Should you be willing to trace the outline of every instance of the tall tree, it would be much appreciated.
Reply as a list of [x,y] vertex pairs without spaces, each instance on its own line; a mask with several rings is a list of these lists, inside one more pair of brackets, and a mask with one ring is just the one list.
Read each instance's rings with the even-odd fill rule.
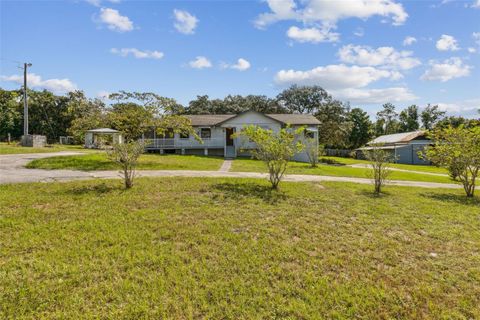
[[99,99],[88,99],[82,91],[76,91],[68,93],[69,100],[67,106],[67,112],[72,117],[70,125],[67,130],[67,134],[73,137],[75,142],[81,144],[84,140],[85,131],[96,128],[107,127],[108,125],[106,117],[106,110],[105,103]]
[[246,96],[236,95],[228,95],[223,100],[219,99],[215,99],[211,100],[207,95],[199,96],[194,100],[190,101],[189,106],[184,111],[185,114],[235,114],[251,110],[266,113],[286,113],[285,109],[278,105],[277,101],[262,95],[250,95]]
[[478,126],[480,126],[480,119],[467,119],[463,117],[459,116],[450,116],[442,119],[435,124],[434,129],[444,129],[450,127],[457,128],[461,126],[465,127],[466,128],[472,128]]
[[349,106],[342,103],[336,100],[329,101],[331,102],[321,104],[314,116],[320,121],[319,128],[319,142],[329,147],[336,148],[343,148],[347,146],[348,142],[348,138],[351,131],[352,125],[348,118],[349,110]]
[[423,126],[424,129],[429,130],[433,129],[433,128],[437,122],[441,120],[441,119],[445,114],[447,112],[439,110],[439,106],[437,105],[432,105],[428,104],[426,108],[421,112],[421,118]]
[[392,134],[398,132],[398,121],[397,119],[398,115],[393,104],[389,103],[387,103],[382,106],[383,108],[381,111],[377,112],[377,122],[378,122],[383,125],[382,126],[383,132],[382,134]]
[[21,92],[14,90],[10,91],[4,90],[0,88],[0,139],[4,139],[10,134],[12,138],[17,138],[21,133],[21,129],[22,115],[20,112],[20,98]]
[[360,108],[353,108],[348,114],[348,120],[351,124],[351,130],[348,139],[348,148],[358,148],[366,144],[373,136],[373,124],[370,119],[368,114]]
[[141,137],[142,133],[144,133],[147,127],[153,125],[154,114],[153,109],[142,106],[133,102],[122,102],[113,104],[111,109],[107,116],[107,120],[111,127],[122,132],[126,141],[130,142]]
[[30,133],[35,134],[41,134],[47,136],[47,140],[50,142],[58,142],[58,137],[67,135],[67,130],[70,126],[72,119],[71,115],[68,112],[68,96],[57,96],[47,90],[37,91],[29,90],[28,96],[29,110],[29,123]]
[[311,114],[317,113],[320,107],[325,104],[331,103],[333,99],[326,90],[318,86],[301,86],[293,85],[276,96],[278,103],[290,113]]
[[418,130],[420,126],[419,123],[419,117],[418,106],[414,105],[412,105],[401,111],[399,118],[400,123],[399,128],[401,132],[407,132],[414,131]]

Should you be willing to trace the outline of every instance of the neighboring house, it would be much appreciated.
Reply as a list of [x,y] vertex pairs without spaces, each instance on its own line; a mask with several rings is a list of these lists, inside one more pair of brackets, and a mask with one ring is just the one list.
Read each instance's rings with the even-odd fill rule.
[[425,147],[432,144],[432,141],[426,137],[425,131],[414,131],[412,132],[400,133],[380,136],[366,144],[368,146],[357,149],[357,158],[363,158],[363,151],[371,150],[373,145],[380,145],[379,147],[390,152],[394,158],[396,163],[422,165],[428,165],[430,162],[421,158],[418,153],[424,150]]
[[[155,130],[145,133],[144,138],[147,145],[147,150],[152,151],[158,151],[161,153],[168,153],[223,156],[226,158],[234,158],[238,156],[249,156],[248,149],[252,149],[256,146],[244,138],[233,138],[232,135],[248,125],[254,125],[277,132],[283,127],[289,125],[294,129],[302,126],[306,127],[305,134],[298,138],[303,139],[304,135],[316,138],[318,142],[318,126],[319,122],[313,115],[293,114],[264,114],[253,111],[248,111],[240,114],[224,115],[186,115],[191,120],[193,128],[204,143],[197,141],[194,137],[186,135],[167,133],[165,137],[161,137],[156,134]],[[294,160],[308,162],[308,157],[305,152],[301,152],[294,156]]]

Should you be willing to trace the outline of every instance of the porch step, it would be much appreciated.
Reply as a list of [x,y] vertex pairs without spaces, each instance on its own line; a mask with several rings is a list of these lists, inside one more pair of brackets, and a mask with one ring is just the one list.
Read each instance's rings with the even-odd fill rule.
[[228,158],[232,159],[235,158],[235,147],[233,146],[227,146],[226,148],[225,159],[230,159]]

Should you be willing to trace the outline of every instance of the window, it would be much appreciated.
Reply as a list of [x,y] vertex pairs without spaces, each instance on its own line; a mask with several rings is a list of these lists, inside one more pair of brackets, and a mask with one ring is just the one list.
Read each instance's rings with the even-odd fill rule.
[[315,132],[307,129],[308,130],[304,130],[304,137],[307,138],[314,138],[315,136]]
[[180,135],[180,139],[189,139],[189,133],[187,132],[181,132]]
[[210,139],[211,137],[211,129],[209,128],[201,128],[200,131],[200,137],[203,139]]

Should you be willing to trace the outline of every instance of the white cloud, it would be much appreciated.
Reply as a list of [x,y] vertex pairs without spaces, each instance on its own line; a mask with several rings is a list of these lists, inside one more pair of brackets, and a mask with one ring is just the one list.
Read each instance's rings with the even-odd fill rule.
[[354,32],[353,34],[358,37],[363,37],[364,35],[364,29],[362,28],[357,28]]
[[417,40],[416,38],[411,36],[407,36],[404,40],[403,42],[403,46],[409,46],[418,41]]
[[445,111],[451,113],[458,114],[465,117],[472,116],[478,116],[477,110],[480,110],[480,98],[473,98],[475,99],[470,99],[457,102],[449,103],[444,103],[440,102],[438,103],[434,103],[434,105],[438,105],[440,110]]
[[480,32],[474,32],[473,31],[472,36],[475,42],[479,47],[480,45]]
[[480,8],[480,0],[475,0],[473,4],[470,6],[473,8]]
[[230,66],[227,65],[227,67],[241,71],[244,71],[250,68],[251,66],[250,62],[245,59],[241,58],[240,57],[237,61],[237,63]]
[[174,14],[176,22],[175,21],[174,26],[180,33],[187,34],[193,34],[197,25],[199,20],[194,16],[188,12],[186,11],[174,9]]
[[472,67],[468,65],[465,65],[461,59],[457,57],[453,57],[442,62],[437,62],[433,60],[429,61],[430,67],[421,77],[422,80],[435,80],[443,82],[456,78],[464,77],[469,75]]
[[467,49],[469,53],[475,53],[477,50],[475,48],[471,47],[470,47]]
[[[102,1],[103,0],[84,0],[88,3],[95,6],[99,7],[101,5]],[[107,0],[108,2],[113,3],[119,3],[122,1],[118,0]]]
[[206,57],[202,56],[197,56],[196,59],[189,62],[189,66],[192,68],[199,69],[208,68],[212,67],[212,64]]
[[107,91],[102,90],[97,93],[96,97],[102,100],[107,100],[111,93]]
[[350,44],[339,49],[338,54],[339,57],[342,62],[370,66],[382,66],[388,68],[404,70],[413,68],[421,64],[420,60],[412,57],[412,51],[397,51],[392,47],[381,47],[374,49],[368,46],[355,46]]
[[148,50],[142,51],[138,49],[134,48],[123,48],[119,49],[115,48],[113,48],[109,51],[112,53],[123,57],[127,57],[129,55],[133,55],[135,58],[140,59],[159,59],[163,58],[164,54],[163,52],[157,51],[150,51]]
[[119,11],[114,9],[108,8],[100,8],[100,22],[107,24],[108,29],[119,32],[124,32],[133,30],[134,26],[132,21],[126,16],[122,16]]
[[382,70],[372,67],[348,66],[341,64],[339,65],[334,65],[320,66],[307,71],[287,70],[282,70],[277,73],[275,77],[275,82],[280,85],[289,85],[293,84],[304,85],[319,85],[328,89],[338,89],[357,88],[364,87],[375,81],[382,79],[398,80],[401,76],[397,71]]
[[411,101],[419,98],[416,96],[405,87],[390,87],[392,88],[372,89],[360,89],[352,88],[339,90],[335,90],[331,91],[332,95],[337,99],[350,101],[351,103],[364,104],[372,104],[390,102],[398,102]]
[[330,28],[325,27],[319,28],[314,27],[312,28],[303,28],[303,29],[293,26],[288,29],[287,34],[288,37],[294,40],[302,43],[309,42],[313,43],[326,42],[335,42],[339,40],[339,34],[330,31]]
[[372,16],[377,15],[384,17],[390,17],[395,25],[402,25],[406,20],[408,16],[401,4],[391,0],[367,0],[345,1],[317,0],[312,0],[298,1],[304,6],[300,8],[294,0],[266,0],[271,12],[260,14],[254,23],[258,28],[263,28],[270,24],[284,20],[293,20],[300,21],[307,24],[318,23],[325,25],[335,25],[337,21],[349,18],[359,18],[365,20]]
[[454,51],[459,50],[458,43],[456,39],[453,36],[442,34],[440,38],[436,43],[436,48],[440,51]]
[[[40,76],[30,72],[27,76],[27,86],[34,88],[39,88],[46,89],[52,91],[56,93],[63,93],[73,91],[75,91],[77,88],[76,84],[66,78],[64,79],[51,79],[43,80]],[[1,76],[2,81],[10,82],[14,82],[19,84],[23,84],[23,75],[12,75],[10,76]]]

